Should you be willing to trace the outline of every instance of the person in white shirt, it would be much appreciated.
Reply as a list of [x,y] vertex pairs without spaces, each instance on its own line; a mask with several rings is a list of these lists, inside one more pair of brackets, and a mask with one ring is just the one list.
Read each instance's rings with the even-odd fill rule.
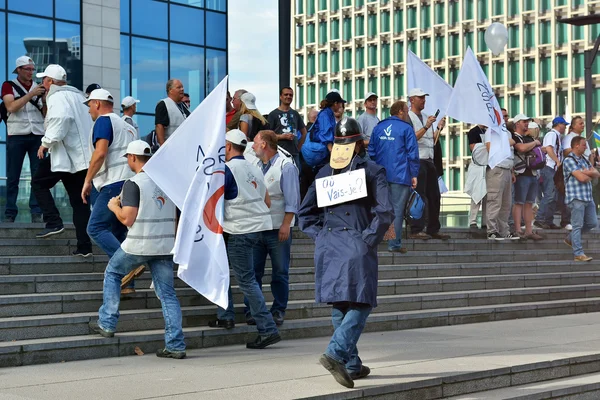
[[121,103],[123,115],[122,117],[124,121],[135,128],[137,132],[139,138],[139,127],[137,123],[133,119],[133,117],[137,111],[137,104],[141,101],[136,99],[131,96],[128,96],[123,99]]
[[373,92],[369,92],[366,96],[364,102],[365,108],[365,112],[357,118],[357,122],[361,125],[362,131],[365,136],[365,146],[368,146],[370,140],[371,134],[374,128],[380,121],[376,114],[377,114],[377,107],[378,95]]

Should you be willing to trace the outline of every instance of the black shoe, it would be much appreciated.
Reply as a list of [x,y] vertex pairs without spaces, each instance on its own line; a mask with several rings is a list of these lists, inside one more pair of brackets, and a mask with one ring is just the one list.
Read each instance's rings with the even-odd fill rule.
[[36,233],[36,238],[45,238],[62,233],[63,231],[64,233],[64,227],[60,226],[62,227],[51,228],[47,228],[45,229],[41,232],[37,234]]
[[31,217],[31,222],[34,223],[43,223],[43,219],[42,214],[32,214]]
[[550,226],[547,224],[543,222],[539,221],[535,220],[537,221],[534,221],[533,225],[542,229],[550,229]]
[[76,250],[72,252],[73,257],[74,256],[80,256],[85,258],[89,257],[93,255],[91,250],[87,251],[88,250]]
[[272,312],[273,319],[277,326],[281,326],[284,322],[284,317],[280,311],[276,310]]
[[218,328],[233,329],[235,326],[235,322],[232,320],[225,320],[215,319],[217,320],[210,321],[208,322],[208,326],[212,328]]
[[358,372],[354,372],[349,374],[352,380],[353,380],[361,379],[367,377],[370,373],[371,371],[369,367],[362,365],[361,368],[362,369]]
[[157,357],[161,358],[165,358],[182,359],[186,358],[186,352],[184,351],[170,351],[165,348],[166,349],[161,349],[157,350],[156,355]]
[[324,354],[319,358],[320,364],[327,369],[338,383],[345,387],[350,388],[354,388],[354,383],[351,377],[348,373],[344,365],[337,361]]
[[258,335],[256,339],[252,342],[247,343],[246,346],[249,349],[263,349],[273,344],[277,343],[281,341],[281,337],[278,333],[275,333],[265,336]]
[[245,319],[247,325],[256,325],[256,321],[255,320],[250,314],[246,314]]
[[14,223],[16,219],[16,217],[14,216],[5,216],[3,220],[4,223]]
[[560,229],[561,229],[561,227],[556,225],[556,224],[553,223],[549,225],[549,229],[555,230]]
[[94,320],[94,322],[90,321],[88,325],[91,334],[92,333],[96,333],[106,338],[110,338],[114,337],[114,332],[108,331],[99,326],[98,322]]

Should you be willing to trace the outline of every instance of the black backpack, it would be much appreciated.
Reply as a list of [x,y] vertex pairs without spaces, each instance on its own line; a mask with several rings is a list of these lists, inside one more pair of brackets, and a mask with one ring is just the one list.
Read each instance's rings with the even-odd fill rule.
[[[7,123],[8,115],[8,111],[3,100],[0,104],[0,117],[5,124]],[[19,95],[18,97],[15,97],[15,100],[22,97],[26,95],[22,88],[13,81],[6,81],[16,90]],[[34,105],[41,113],[43,108],[40,108],[38,104],[41,97],[37,97],[35,101],[33,99],[28,102]]]
[[264,130],[269,130],[270,128],[269,123],[263,124],[261,120],[256,117],[253,116],[252,125],[251,129],[247,136],[249,141],[253,141],[254,138],[259,131]]

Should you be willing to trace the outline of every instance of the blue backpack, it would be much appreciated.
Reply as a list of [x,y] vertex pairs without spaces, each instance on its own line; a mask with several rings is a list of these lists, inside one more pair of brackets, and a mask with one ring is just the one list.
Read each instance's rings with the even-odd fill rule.
[[423,200],[419,194],[412,188],[408,199],[405,207],[405,211],[404,215],[405,219],[418,220],[422,218],[424,210],[425,204]]
[[329,155],[329,151],[326,145],[323,144],[314,140],[315,137],[318,137],[317,133],[320,128],[319,124],[317,120],[311,127],[307,135],[304,143],[301,149],[301,152],[305,162],[312,167],[317,167],[325,164]]

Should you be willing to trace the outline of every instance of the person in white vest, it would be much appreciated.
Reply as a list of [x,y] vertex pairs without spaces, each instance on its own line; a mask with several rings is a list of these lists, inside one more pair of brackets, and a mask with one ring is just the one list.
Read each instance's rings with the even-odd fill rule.
[[139,127],[133,119],[133,117],[137,111],[137,104],[141,101],[136,99],[131,96],[126,96],[121,103],[122,108],[123,116],[122,115],[123,120],[135,128],[137,132],[139,138]]
[[[7,129],[6,158],[7,195],[4,222],[15,222],[18,212],[17,202],[19,187],[19,182],[25,156],[28,155],[31,175],[35,174],[39,161],[37,157],[37,151],[41,143],[41,139],[44,134],[44,118],[46,111],[45,88],[33,82],[33,75],[35,71],[34,61],[28,56],[21,56],[16,61],[16,66],[13,72],[18,78],[2,83],[1,95],[9,118],[5,121]],[[42,213],[32,190],[29,200],[32,223],[42,222]]]
[[135,140],[128,144],[125,156],[129,167],[136,175],[125,182],[121,194],[109,200],[108,208],[115,214],[117,219],[129,229],[127,237],[109,261],[105,273],[103,291],[103,303],[99,310],[99,320],[89,322],[90,331],[107,338],[114,336],[119,316],[120,292],[121,280],[129,272],[141,264],[147,265],[151,272],[155,291],[161,303],[165,324],[165,348],[157,350],[156,356],[163,358],[183,359],[186,355],[180,304],[174,287],[173,258],[170,253],[174,245],[175,237],[175,205],[142,169],[151,156],[150,146],[142,140]]
[[[262,349],[281,340],[278,330],[272,315],[267,309],[264,297],[255,275],[253,261],[253,249],[259,241],[259,232],[272,230],[272,223],[269,210],[270,200],[261,171],[245,159],[243,154],[248,142],[245,134],[240,129],[232,129],[226,133],[226,142],[225,151],[224,220],[222,225],[229,263],[240,289],[247,300],[252,318],[256,321],[258,336],[254,341],[247,343],[246,347],[250,349]],[[234,303],[230,287],[229,292],[229,304],[227,309],[218,308],[217,319],[208,323],[210,327],[223,327],[231,330],[234,326]]]
[[184,87],[181,81],[174,79],[170,79],[166,85],[167,97],[158,102],[155,111],[155,127],[156,137],[159,145],[163,144],[183,122],[189,116],[190,112],[187,106],[182,103],[184,92]]
[[110,92],[104,89],[95,89],[85,103],[88,107],[94,124],[89,136],[88,142],[92,155],[90,163],[81,193],[82,200],[86,203],[92,191],[92,182],[96,191],[91,203],[93,207],[87,228],[88,236],[111,258],[127,236],[127,229],[108,208],[108,201],[121,192],[124,182],[134,175],[127,162],[122,156],[129,143],[138,139],[137,131],[120,117],[113,112],[114,100]]
[[[411,108],[409,114],[418,142],[420,165],[418,183],[416,190],[426,202],[427,208],[422,218],[411,223],[411,233],[408,238],[415,239],[449,239],[450,236],[439,232],[441,225],[439,220],[440,204],[441,197],[439,188],[437,171],[434,162],[434,144],[445,125],[445,118],[441,119],[434,131],[433,126],[436,121],[436,117],[426,115],[423,111],[425,107],[426,97],[430,95],[419,88],[415,88],[409,91],[409,96]],[[427,227],[424,225],[427,220]]]
[[[278,152],[278,136],[274,131],[264,130],[258,132],[254,139],[253,148],[259,160],[256,164],[262,171],[271,202],[270,213],[273,229],[260,232],[258,244],[254,247],[253,254],[254,269],[259,287],[262,287],[262,279],[264,275],[267,256],[270,255],[272,272],[270,285],[274,300],[270,310],[276,325],[283,325],[289,294],[289,269],[292,239],[291,228],[294,224],[300,203],[299,173],[290,154],[289,158]],[[251,325],[256,324],[248,309],[248,302],[246,299],[246,322]]]
[[83,104],[85,97],[81,91],[66,84],[67,73],[60,65],[50,64],[43,73],[37,73],[37,78],[43,78],[42,83],[47,92],[47,111],[45,123],[45,133],[38,150],[39,166],[32,180],[32,189],[42,210],[46,229],[35,236],[39,238],[44,238],[64,232],[64,226],[50,190],[61,180],[68,194],[73,213],[73,222],[75,226],[77,241],[77,247],[72,255],[89,256],[92,252],[91,241],[86,231],[87,224],[90,216],[90,207],[81,200],[81,193],[90,161],[89,134],[93,125],[87,107]]

